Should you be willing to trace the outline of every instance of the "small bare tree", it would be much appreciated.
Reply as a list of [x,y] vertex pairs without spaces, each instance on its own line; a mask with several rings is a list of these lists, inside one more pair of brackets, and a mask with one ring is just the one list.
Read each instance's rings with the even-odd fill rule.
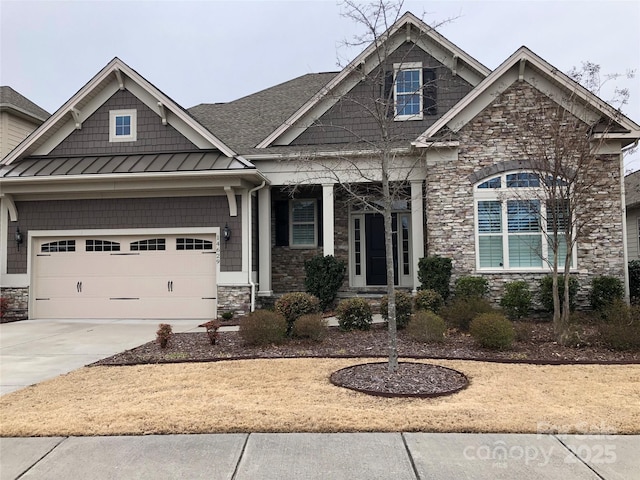
[[[597,114],[587,101],[580,86],[576,83],[572,91],[561,98],[539,98],[523,109],[523,130],[518,136],[526,167],[534,173],[538,188],[538,198],[534,208],[542,224],[538,227],[544,233],[548,254],[543,259],[549,264],[552,276],[553,314],[554,333],[560,343],[565,344],[569,339],[570,301],[570,272],[577,243],[587,237],[594,227],[592,206],[600,191],[607,190],[606,162],[609,155],[603,154],[608,135],[619,128],[620,110],[606,105],[607,115]],[[604,83],[619,77],[611,74],[601,81],[598,66],[591,63],[584,63],[582,69],[574,69],[568,74],[575,80],[582,83],[595,94],[599,94]],[[616,102],[620,107],[628,101],[628,91],[615,89]],[[613,165],[618,165],[619,156],[610,159]]]
[[[406,122],[397,122],[397,117],[406,114],[419,96],[426,108],[436,109],[435,96],[430,95],[436,85],[437,77],[424,78],[421,85],[404,80],[402,97],[394,95],[394,85],[401,81],[394,73],[394,65],[390,58],[395,48],[389,41],[391,36],[390,29],[402,16],[403,1],[379,1],[367,4],[346,0],[342,2],[343,16],[351,20],[363,30],[362,34],[354,37],[353,41],[346,41],[344,46],[373,48],[368,61],[362,64],[351,63],[344,68],[359,79],[359,88],[345,94],[330,91],[322,92],[328,96],[333,95],[345,114],[343,120],[332,123],[315,122],[311,127],[319,132],[339,131],[350,139],[349,144],[327,159],[314,154],[306,155],[299,163],[301,172],[307,172],[311,163],[318,168],[308,177],[316,182],[328,181],[339,186],[351,203],[383,216],[386,259],[386,289],[388,297],[388,363],[390,372],[396,372],[398,367],[397,334],[393,244],[393,211],[396,200],[408,200],[408,181],[415,168],[423,163],[422,157],[407,153],[408,144],[421,132],[406,131]],[[407,41],[405,53],[399,58],[395,53],[394,62],[401,64],[420,47]],[[358,119],[366,118],[370,125],[375,125],[375,129],[364,132],[357,129]],[[347,153],[355,143],[363,155]],[[414,28],[411,35],[423,35]],[[408,29],[403,35],[409,35]]]

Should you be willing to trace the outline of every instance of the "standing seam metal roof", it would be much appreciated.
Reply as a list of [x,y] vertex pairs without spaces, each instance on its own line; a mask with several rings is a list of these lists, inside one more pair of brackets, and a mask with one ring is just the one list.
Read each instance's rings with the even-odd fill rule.
[[144,154],[98,156],[94,155],[78,157],[29,157],[0,168],[0,178],[78,175],[95,175],[119,173],[143,173],[166,172],[203,171],[245,170],[253,170],[237,159],[228,157],[216,151],[200,151],[196,152],[179,152]]

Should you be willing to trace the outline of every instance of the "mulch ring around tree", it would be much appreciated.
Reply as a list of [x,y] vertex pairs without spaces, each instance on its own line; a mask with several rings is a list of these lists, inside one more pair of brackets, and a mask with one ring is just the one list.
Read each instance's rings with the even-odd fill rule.
[[406,362],[399,362],[397,372],[390,372],[387,362],[359,364],[341,369],[330,375],[331,384],[371,395],[390,397],[434,397],[452,394],[468,387],[468,378],[462,373],[452,369],[433,364]]

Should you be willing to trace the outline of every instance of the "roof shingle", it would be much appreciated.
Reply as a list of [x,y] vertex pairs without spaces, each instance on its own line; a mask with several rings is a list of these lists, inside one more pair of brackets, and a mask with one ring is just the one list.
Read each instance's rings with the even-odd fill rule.
[[0,86],[0,107],[5,108],[11,108],[28,114],[35,118],[44,122],[50,115],[47,111],[43,109],[22,95],[17,92],[12,88],[8,86]]
[[319,92],[338,72],[323,73],[307,74],[275,86],[227,103],[207,104],[201,104],[188,109],[189,113],[199,122],[232,148],[241,153],[254,147],[278,127],[309,99]]

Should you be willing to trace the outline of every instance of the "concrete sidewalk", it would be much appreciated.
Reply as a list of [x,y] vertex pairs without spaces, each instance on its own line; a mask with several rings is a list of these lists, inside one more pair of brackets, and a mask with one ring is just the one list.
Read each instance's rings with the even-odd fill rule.
[[564,436],[540,435],[391,433],[316,434],[254,434],[178,435],[157,436],[0,438],[0,480],[27,479],[139,479],[282,480],[291,479],[370,480],[461,479],[488,480],[492,479],[629,480],[640,479],[640,436]]

